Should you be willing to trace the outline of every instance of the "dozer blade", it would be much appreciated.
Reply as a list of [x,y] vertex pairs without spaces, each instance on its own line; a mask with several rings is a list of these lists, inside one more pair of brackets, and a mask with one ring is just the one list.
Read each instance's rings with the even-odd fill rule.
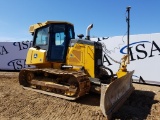
[[105,117],[108,117],[106,118],[111,119],[112,115],[116,110],[122,106],[122,105],[130,95],[133,92],[134,88],[132,84],[132,74],[135,72],[133,71],[128,73],[126,73],[128,74],[124,76],[118,79],[117,79],[108,85],[104,84],[101,85],[101,94],[100,107]]

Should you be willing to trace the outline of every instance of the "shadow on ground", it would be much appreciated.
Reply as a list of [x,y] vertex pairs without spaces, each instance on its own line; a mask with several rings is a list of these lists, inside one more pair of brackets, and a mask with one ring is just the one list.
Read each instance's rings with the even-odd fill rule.
[[100,106],[100,94],[92,93],[90,93],[82,97],[75,101],[77,102],[77,103],[89,105],[94,106]]
[[146,91],[135,90],[124,104],[117,112],[113,114],[113,119],[124,119],[122,120],[129,119],[138,119],[136,120],[142,119],[146,119],[149,114],[150,114],[152,105],[158,102],[159,101],[154,100],[155,93],[154,92]]
[[[157,100],[154,100],[155,93],[150,91],[145,91],[135,90],[127,100],[120,108],[117,112],[113,114],[112,119],[120,119],[124,120],[133,119],[139,120],[142,119],[146,119],[149,114],[150,114],[152,105],[158,102]],[[89,94],[85,96],[80,98],[81,99],[76,100],[77,103],[89,105],[94,106],[100,106],[100,95],[92,93]]]

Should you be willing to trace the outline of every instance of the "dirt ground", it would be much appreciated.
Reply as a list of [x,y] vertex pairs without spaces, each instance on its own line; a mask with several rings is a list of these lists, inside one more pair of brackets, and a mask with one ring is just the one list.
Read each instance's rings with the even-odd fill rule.
[[[99,106],[100,96],[96,94],[89,94],[73,102],[58,98],[45,95],[31,91],[25,90],[19,85],[18,80],[18,72],[0,72],[0,120],[18,120],[22,119],[27,120],[34,120],[38,119],[39,120],[103,120],[107,119],[103,115]],[[122,119],[122,120],[126,119],[141,120],[145,119],[150,120],[160,120],[160,86],[152,86],[146,85],[134,84],[135,88],[136,88],[129,98],[119,110],[113,115],[113,119]]]

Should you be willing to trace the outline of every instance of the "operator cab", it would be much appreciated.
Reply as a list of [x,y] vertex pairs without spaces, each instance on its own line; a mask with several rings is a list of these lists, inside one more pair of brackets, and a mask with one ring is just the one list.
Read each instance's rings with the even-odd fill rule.
[[[52,21],[48,21],[44,23],[39,23],[35,25],[30,27],[30,32],[32,32],[34,28],[34,30],[33,47],[39,49],[45,50],[47,51],[47,55],[46,57],[47,61],[54,62],[65,62],[66,58],[65,59],[67,52],[68,46],[71,39],[75,39],[75,36],[73,24],[66,22]],[[39,24],[39,28],[38,26]]]

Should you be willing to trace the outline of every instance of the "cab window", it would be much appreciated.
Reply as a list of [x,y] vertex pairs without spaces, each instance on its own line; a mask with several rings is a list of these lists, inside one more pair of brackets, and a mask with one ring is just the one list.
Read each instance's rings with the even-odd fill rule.
[[69,26],[69,38],[71,39],[75,39],[75,35],[74,31],[73,26]]
[[54,25],[54,31],[55,35],[54,33],[55,37],[55,45],[64,45],[65,39],[66,38],[65,33],[65,25]]
[[57,32],[59,33],[55,33],[55,45],[64,45],[65,33],[63,32]]
[[35,44],[38,45],[47,45],[48,41],[48,27],[46,28],[42,28],[37,30],[37,34],[35,40]]

